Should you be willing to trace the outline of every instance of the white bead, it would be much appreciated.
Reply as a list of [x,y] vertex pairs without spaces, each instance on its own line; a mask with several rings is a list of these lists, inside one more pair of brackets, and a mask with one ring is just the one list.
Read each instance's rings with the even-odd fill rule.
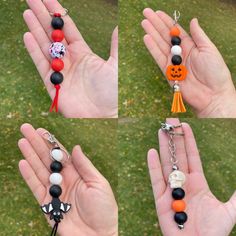
[[54,149],[51,151],[51,155],[53,159],[59,162],[61,162],[63,159],[63,152],[59,149]]
[[57,173],[53,173],[51,174],[49,180],[50,178],[50,183],[53,185],[60,185],[61,184],[63,179],[61,174]]
[[174,55],[181,55],[182,53],[182,48],[180,46],[176,45],[171,48],[171,53]]
[[178,170],[174,170],[169,176],[169,180],[168,181],[169,183],[171,188],[182,188],[182,187],[184,184],[186,180],[186,177],[184,173]]
[[64,45],[62,43],[58,42],[55,42],[51,44],[49,50],[49,52],[52,58],[60,58],[64,57],[65,53],[66,53],[66,49]]

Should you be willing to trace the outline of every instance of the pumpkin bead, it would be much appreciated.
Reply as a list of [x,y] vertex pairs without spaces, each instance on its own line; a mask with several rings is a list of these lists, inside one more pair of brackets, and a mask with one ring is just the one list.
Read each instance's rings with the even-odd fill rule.
[[180,37],[176,36],[174,37],[172,37],[171,41],[172,45],[180,45],[181,44],[181,40]]
[[176,45],[174,45],[171,49],[172,56],[173,55],[181,55],[182,53],[182,48],[180,46]]
[[172,209],[176,212],[183,212],[186,208],[186,203],[182,200],[176,200],[174,201],[173,201],[172,205]]
[[170,34],[173,38],[175,36],[179,36],[180,35],[180,31],[178,27],[174,26],[174,28],[173,26],[170,32]]
[[177,55],[174,55],[172,58],[172,64],[175,65],[180,65],[182,63],[182,59],[181,56]]

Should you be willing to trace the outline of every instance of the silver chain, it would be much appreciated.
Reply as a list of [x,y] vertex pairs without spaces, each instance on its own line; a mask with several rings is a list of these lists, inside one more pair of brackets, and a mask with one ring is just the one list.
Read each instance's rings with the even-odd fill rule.
[[169,149],[171,156],[170,160],[173,165],[175,165],[179,162],[178,161],[176,157],[176,145],[174,141],[174,136],[171,134],[169,134],[169,138],[170,137],[168,144],[169,142]]

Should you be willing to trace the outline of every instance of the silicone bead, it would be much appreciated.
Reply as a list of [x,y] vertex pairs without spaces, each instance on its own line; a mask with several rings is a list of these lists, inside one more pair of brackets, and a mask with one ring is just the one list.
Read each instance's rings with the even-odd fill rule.
[[62,29],[64,25],[64,22],[62,18],[60,17],[54,17],[52,20],[51,24],[54,29]]
[[175,36],[179,36],[180,34],[180,29],[179,31],[178,27],[174,26],[174,28],[173,26],[170,32],[170,35],[174,37]]
[[172,55],[181,55],[182,51],[182,48],[180,46],[176,45],[172,47],[171,50]]
[[176,200],[180,200],[184,198],[185,196],[185,191],[181,188],[175,188],[177,189],[173,189],[172,193],[172,197]]
[[63,167],[61,163],[57,161],[53,161],[50,166],[51,171],[57,173],[61,172],[61,171]]
[[172,205],[172,209],[176,212],[183,212],[186,208],[186,203],[182,200],[176,200],[174,201],[173,201]]
[[64,69],[64,62],[60,59],[56,58],[52,60],[51,67],[54,71],[58,72]]
[[52,185],[50,188],[49,192],[52,197],[56,198],[60,197],[61,193],[62,195],[62,190],[60,186],[58,185]]
[[60,162],[63,160],[63,152],[59,149],[56,148],[52,150],[51,153],[52,158],[57,161]]
[[187,220],[187,218],[188,218],[186,213],[184,212],[177,212],[176,214],[175,212],[174,219],[177,224],[183,225]]
[[57,29],[57,30],[52,31],[52,32],[51,36],[53,41],[56,42],[61,42],[64,38],[64,34],[62,30]]
[[64,45],[62,43],[58,42],[55,42],[51,44],[49,50],[49,52],[52,58],[60,58],[64,57],[65,53],[66,53],[66,49]]
[[50,183],[53,185],[60,185],[62,181],[62,179],[63,179],[61,174],[57,173],[52,173],[49,178],[50,179]]
[[63,77],[62,73],[58,72],[54,72],[54,74],[53,72],[50,78],[52,84],[57,85],[62,83],[63,81]]
[[171,41],[172,45],[180,45],[181,44],[181,40],[180,37],[176,36],[174,37],[172,37]]
[[180,65],[182,63],[182,59],[181,56],[177,55],[174,55],[172,58],[172,64],[175,65]]

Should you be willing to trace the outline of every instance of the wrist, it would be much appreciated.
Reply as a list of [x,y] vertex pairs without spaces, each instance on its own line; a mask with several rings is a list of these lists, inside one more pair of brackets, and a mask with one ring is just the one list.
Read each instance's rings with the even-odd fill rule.
[[228,91],[224,93],[220,94],[217,94],[213,96],[211,101],[207,107],[200,111],[196,113],[199,118],[236,118],[236,92],[234,88],[233,91],[229,92]]

